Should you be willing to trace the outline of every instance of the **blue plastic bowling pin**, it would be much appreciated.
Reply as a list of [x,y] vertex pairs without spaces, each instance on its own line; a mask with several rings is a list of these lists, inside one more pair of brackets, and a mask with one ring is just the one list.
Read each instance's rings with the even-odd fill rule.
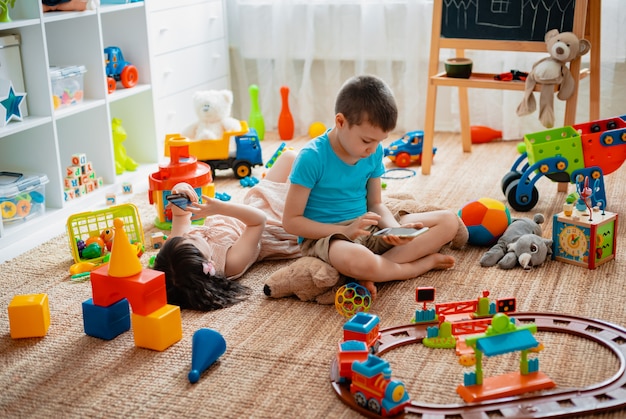
[[191,369],[188,375],[189,382],[193,384],[199,380],[201,374],[213,364],[226,350],[226,344],[225,340],[221,334],[213,329],[201,328],[194,333],[192,340],[192,358]]

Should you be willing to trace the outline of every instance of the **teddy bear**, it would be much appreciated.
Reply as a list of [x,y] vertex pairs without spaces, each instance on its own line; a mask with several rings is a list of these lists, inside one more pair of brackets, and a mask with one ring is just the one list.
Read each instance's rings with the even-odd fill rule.
[[480,265],[486,267],[490,267],[497,264],[499,268],[507,270],[515,267],[519,263],[525,270],[529,270],[533,267],[541,265],[552,253],[552,240],[541,237],[541,229],[540,225],[545,219],[543,215],[539,213],[534,215],[533,219],[521,218],[514,218],[503,234],[498,240],[496,244],[489,249],[480,259]]
[[193,104],[198,120],[184,129],[181,134],[190,139],[221,139],[225,131],[236,131],[241,129],[241,122],[230,116],[233,102],[233,93],[229,90],[207,90],[195,92],[192,98]]
[[557,96],[560,100],[567,101],[575,92],[575,80],[566,64],[590,51],[591,43],[585,39],[579,39],[573,32],[566,32],[560,33],[556,28],[545,33],[545,41],[549,55],[535,63],[526,79],[524,96],[522,101],[517,107],[517,116],[523,116],[534,112],[536,108],[536,102],[533,92],[537,83],[541,85],[539,105],[539,120],[547,128],[552,128],[554,124],[554,87],[559,84]]
[[[269,297],[276,298],[295,296],[303,301],[314,301],[320,304],[334,304],[336,290],[348,282],[348,278],[343,276],[333,267],[320,259],[313,257],[301,257],[294,262],[272,273],[265,282],[263,289],[264,294]],[[409,194],[390,194],[384,200],[385,204],[396,218],[403,214],[433,211],[443,208],[437,206],[420,204]],[[451,249],[462,249],[468,241],[469,235],[468,231],[462,220],[458,216],[458,228],[457,233],[449,245]]]

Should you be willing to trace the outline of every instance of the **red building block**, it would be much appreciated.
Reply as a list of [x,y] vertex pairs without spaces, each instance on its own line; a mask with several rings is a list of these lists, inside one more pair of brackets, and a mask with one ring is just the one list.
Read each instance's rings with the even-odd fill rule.
[[91,272],[92,295],[94,304],[100,306],[108,306],[119,301],[123,298],[127,298],[130,304],[133,313],[144,316],[148,315],[167,304],[167,299],[165,283],[165,277],[163,272],[150,269],[144,269],[137,274],[126,277],[113,277],[108,275],[108,266],[104,265]]

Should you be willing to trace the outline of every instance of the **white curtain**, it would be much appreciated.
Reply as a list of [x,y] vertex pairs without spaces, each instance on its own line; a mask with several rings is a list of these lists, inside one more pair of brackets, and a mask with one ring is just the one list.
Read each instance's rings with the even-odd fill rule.
[[[295,122],[296,135],[306,134],[312,122],[319,121],[328,126],[333,121],[335,96],[343,82],[352,75],[364,73],[376,74],[388,82],[396,96],[400,112],[397,131],[423,129],[433,0],[226,0],[231,52],[231,86],[235,96],[233,115],[240,119],[248,119],[250,107],[249,85],[259,85],[259,103],[267,130],[276,130],[281,105],[280,86],[290,87],[289,106]],[[626,114],[626,9],[620,0],[602,0],[602,39],[601,118]],[[520,139],[524,133],[543,130],[535,114],[519,118],[515,112],[523,93],[496,90],[470,89],[470,121],[472,125],[486,125],[502,131],[506,139]],[[546,55],[540,54],[467,51],[467,56],[474,59],[474,72],[503,73],[515,69],[529,71],[533,63]],[[459,131],[457,89],[439,87],[435,129],[441,131]],[[577,122],[589,121],[589,85],[586,79],[580,83]],[[563,117],[564,103],[555,99],[556,122]],[[441,57],[441,62],[455,53],[447,50]],[[587,55],[582,66],[589,65]]]

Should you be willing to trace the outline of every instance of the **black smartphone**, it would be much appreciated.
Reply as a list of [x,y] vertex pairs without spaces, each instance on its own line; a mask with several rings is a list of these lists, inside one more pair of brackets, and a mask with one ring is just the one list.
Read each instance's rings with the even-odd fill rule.
[[403,238],[411,238],[416,237],[428,231],[429,227],[424,227],[420,229],[409,228],[400,227],[396,227],[392,228],[388,228],[382,229],[373,234],[380,237],[387,235],[394,235]]
[[180,208],[184,210],[186,210],[187,206],[191,204],[191,201],[186,194],[171,194],[166,197],[168,201]]

